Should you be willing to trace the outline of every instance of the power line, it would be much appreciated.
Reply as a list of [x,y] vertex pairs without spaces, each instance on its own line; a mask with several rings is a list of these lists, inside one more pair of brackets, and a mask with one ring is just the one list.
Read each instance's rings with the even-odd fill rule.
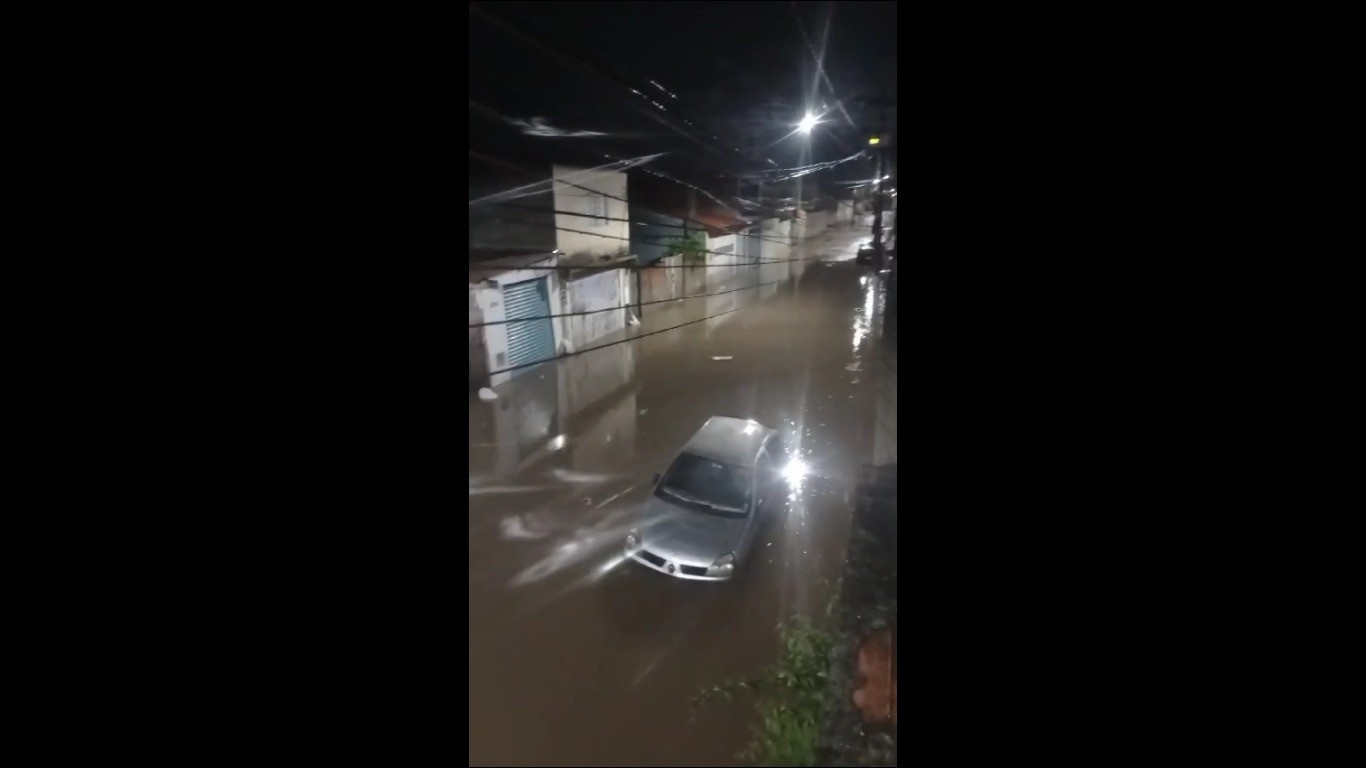
[[[659,110],[676,114],[689,126],[697,128],[700,124],[679,110],[676,103],[667,109],[631,84],[632,78],[613,73],[599,61],[590,61],[590,57],[570,50],[562,45],[553,45],[535,37],[524,30],[484,9],[472,1],[469,5],[470,11],[528,45],[541,50],[562,65],[567,61],[618,87],[623,87],[639,98],[652,104]],[[627,98],[628,103],[651,118],[713,153],[718,158],[723,158],[725,163],[720,166],[728,170],[735,170],[739,168],[734,157],[726,148],[701,139],[653,111],[645,109],[633,99]],[[706,132],[712,133],[712,139],[721,140],[712,132],[725,132],[714,127]],[[663,90],[662,86],[650,79],[649,83]],[[728,143],[744,143],[732,137]],[[731,147],[732,151],[739,153],[739,147]],[[545,98],[538,89],[538,97]],[[578,107],[570,107],[582,113]]]
[[491,372],[490,377],[495,375],[549,362],[564,357],[574,356],[594,351],[619,344],[670,331],[689,325],[705,321],[738,311],[747,307],[741,306],[695,320],[689,321],[670,327],[636,335],[593,347],[517,365]]
[[[606,72],[602,67],[589,62],[586,57],[569,52],[562,47],[553,46],[535,38],[516,26],[482,8],[477,4],[472,2],[467,4],[470,11],[529,45],[544,51],[557,61],[568,61],[607,81],[631,91],[646,101],[654,102],[643,95],[623,78]],[[640,111],[684,137],[728,160],[730,156],[721,149],[702,140],[676,125],[671,121],[631,101]],[[662,110],[663,106],[655,105]]]
[[[831,94],[850,127],[857,131],[857,127],[850,116],[825,70],[822,59],[817,53],[806,31],[796,7],[794,1],[790,6],[803,38],[815,61],[819,75],[823,78]],[[830,16],[827,15],[826,26],[826,36],[828,40]]]
[[[687,182],[655,169],[650,169],[645,165],[669,153],[657,153],[636,158],[625,159],[603,155],[613,161],[587,170],[594,171],[620,165],[617,171],[624,171],[634,167],[639,167],[641,171],[697,191],[725,208],[738,214],[739,210],[727,204],[714,194],[700,186]],[[535,190],[531,188],[554,182],[553,178],[548,180],[532,183],[506,192],[469,201],[471,205],[494,201],[489,199],[515,192],[514,197],[540,194],[547,190]],[[469,150],[469,155],[483,161],[526,173],[536,173],[535,171],[517,166],[500,159]],[[493,108],[470,99],[469,106],[481,115],[492,115],[495,120],[504,123],[512,122],[511,118],[502,115]],[[626,199],[573,184],[561,178],[563,182],[584,190],[608,196],[631,204]],[[738,177],[745,174],[737,172]],[[680,217],[690,221],[695,220]]]
[[[666,213],[650,209],[638,204],[634,204],[627,198],[608,193],[578,184],[563,178],[555,178],[552,173],[552,178],[519,187],[507,192],[520,192],[520,196],[526,196],[534,194],[543,194],[548,191],[553,192],[553,183],[557,181],[574,188],[613,199],[647,212],[691,222],[705,228],[714,228],[704,222],[689,218]],[[469,150],[469,155],[488,162],[498,164],[513,170],[517,170],[527,173],[536,173],[535,171],[501,160],[478,153]],[[470,201],[470,205],[487,204],[494,204],[502,201],[489,199],[507,193],[499,193],[499,195],[489,195],[474,201]],[[585,173],[597,171],[604,168],[626,162],[635,162],[643,158],[637,158],[631,161],[618,161],[601,166],[597,169],[588,169]],[[526,192],[522,191],[529,187],[538,187],[543,184],[551,185],[550,189],[533,192]],[[759,235],[745,235],[776,244],[787,245],[792,244],[774,240],[769,240]],[[559,230],[606,237],[613,237],[597,233],[583,232],[556,227]],[[645,157],[652,159],[659,157],[659,153]],[[533,222],[522,222],[534,226],[544,226]],[[622,238],[616,237],[612,239],[629,240],[629,238]],[[619,219],[613,219],[617,221],[630,221]],[[607,217],[593,217],[603,219]],[[709,253],[711,251],[703,251]]]
[[[594,236],[603,238],[629,242],[630,238],[625,238],[563,227],[552,224],[547,225],[536,222],[525,221],[519,223],[525,225],[547,227],[559,231]],[[595,265],[582,267],[570,265],[552,267],[517,267],[518,270],[605,269],[618,269],[620,266],[601,266]],[[785,263],[795,261],[803,261],[809,259],[783,259],[781,260],[761,260],[742,262],[726,265],[711,265],[697,268],[712,268],[712,266],[746,266],[755,264],[774,263]],[[735,253],[728,253],[703,249],[688,249],[693,252],[735,257]],[[481,269],[505,271],[510,271],[507,266],[480,266],[471,264],[470,269]],[[684,266],[676,267],[665,266],[660,268],[694,268]],[[752,237],[748,235],[736,235],[739,236]]]
[[[601,114],[586,110],[576,101],[560,99],[553,94],[546,94],[537,89],[536,96],[562,106],[579,114],[596,120],[604,126],[616,131],[626,131],[615,135],[630,135],[631,131],[613,121],[604,120]],[[670,175],[660,170],[642,166],[641,171],[699,192],[728,210],[740,212],[705,188]],[[496,122],[517,125],[518,121],[502,114],[487,105],[481,104],[470,99],[470,106],[483,116],[488,117]],[[487,74],[483,77],[510,87],[521,88],[524,92],[531,90],[493,74]],[[726,166],[727,171],[740,171],[742,165]],[[604,134],[601,138],[612,138],[613,134]],[[608,155],[609,159],[621,159]],[[652,80],[651,83],[662,88]],[[744,173],[735,173],[738,177]]]
[[[725,229],[672,214],[667,214],[643,208],[639,209],[661,216],[678,219],[685,222],[681,225],[665,224],[654,222],[644,222],[627,218],[613,217],[555,209],[539,208],[511,203],[493,203],[498,206],[531,212],[564,215],[601,221],[642,224],[652,226],[683,230],[686,234],[690,229],[686,223],[691,221],[701,227],[691,227],[692,231],[699,228],[712,229]],[[727,233],[742,237],[749,237],[761,242],[768,242],[776,245],[793,246],[791,242],[764,237],[758,234],[747,234],[727,231]],[[521,223],[536,226],[535,222],[520,222]],[[640,239],[655,236],[641,234]],[[606,194],[614,199],[620,199]]]
[[619,305],[603,309],[585,310],[580,312],[560,313],[530,317],[489,321],[468,325],[470,329],[479,328],[489,326],[567,317],[574,317],[646,306],[663,303],[668,303],[698,298],[703,298],[728,294],[786,282],[788,278],[717,292],[697,294],[673,298]]

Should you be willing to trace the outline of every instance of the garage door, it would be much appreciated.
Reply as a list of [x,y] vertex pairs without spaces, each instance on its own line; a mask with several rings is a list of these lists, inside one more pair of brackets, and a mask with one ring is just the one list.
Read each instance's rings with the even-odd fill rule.
[[[545,317],[551,313],[548,297],[547,282],[544,277],[505,286],[504,290],[505,318],[511,322],[523,318],[541,318],[507,323],[509,366],[516,366],[550,359],[554,357],[554,339],[551,320]],[[511,373],[515,376],[530,369],[524,368]]]

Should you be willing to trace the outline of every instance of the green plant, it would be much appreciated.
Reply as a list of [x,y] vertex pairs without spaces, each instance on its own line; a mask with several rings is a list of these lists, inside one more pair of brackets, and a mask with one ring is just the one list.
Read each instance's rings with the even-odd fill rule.
[[728,682],[703,690],[692,702],[694,717],[701,706],[717,700],[731,701],[738,692],[747,690],[755,693],[760,717],[749,742],[739,757],[763,765],[804,766],[815,765],[817,740],[825,707],[832,640],[828,634],[815,628],[805,617],[798,617],[778,627],[782,649],[780,657],[757,678]]
[[682,255],[684,264],[692,266],[696,266],[705,262],[706,257],[705,240],[702,234],[698,233],[681,238],[677,238],[667,243],[670,255]]

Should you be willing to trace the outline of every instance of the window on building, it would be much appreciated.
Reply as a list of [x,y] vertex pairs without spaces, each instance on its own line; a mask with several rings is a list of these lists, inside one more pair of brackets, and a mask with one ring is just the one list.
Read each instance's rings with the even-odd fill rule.
[[595,217],[592,223],[596,226],[604,226],[608,223],[607,218],[607,198],[603,195],[593,194],[588,197],[588,214]]

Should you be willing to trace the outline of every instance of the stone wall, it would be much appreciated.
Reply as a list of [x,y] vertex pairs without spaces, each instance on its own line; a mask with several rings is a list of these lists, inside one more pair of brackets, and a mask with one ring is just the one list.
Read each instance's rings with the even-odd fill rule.
[[[879,692],[878,680],[869,680],[868,640],[889,629],[896,643],[897,601],[897,533],[896,466],[867,467],[859,487],[836,618],[835,639],[830,672],[830,709],[827,713],[818,748],[818,765],[833,766],[897,765],[897,729],[895,715],[896,665],[892,665],[890,721],[886,717],[885,684]],[[870,698],[885,699],[870,705]],[[860,670],[860,650],[865,658]]]

